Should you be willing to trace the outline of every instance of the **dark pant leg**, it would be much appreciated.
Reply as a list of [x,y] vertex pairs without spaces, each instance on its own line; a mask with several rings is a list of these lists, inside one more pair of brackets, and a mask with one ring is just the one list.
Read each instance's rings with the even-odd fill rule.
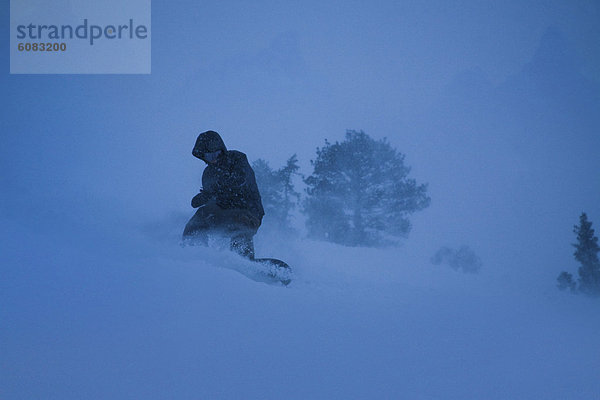
[[230,245],[230,249],[236,252],[242,256],[248,258],[252,260],[255,258],[254,246],[253,241],[253,235],[245,233],[241,233],[231,237]]
[[193,242],[208,245],[208,233],[216,228],[216,217],[221,210],[216,204],[209,203],[197,209],[197,210],[192,217],[187,223],[184,229],[183,236],[183,241],[189,243]]
[[254,259],[255,254],[254,249],[253,237],[257,232],[260,221],[253,217],[250,211],[241,209],[227,209],[220,213],[217,219],[224,228],[226,235],[230,237],[230,249],[247,258]]
[[208,244],[208,233],[215,232],[230,238],[230,248],[246,258],[254,259],[254,250],[253,237],[256,233],[260,222],[248,210],[236,209],[222,209],[214,203],[210,203],[198,209],[194,215],[189,221],[184,229],[183,238],[185,242],[198,242],[204,244]]

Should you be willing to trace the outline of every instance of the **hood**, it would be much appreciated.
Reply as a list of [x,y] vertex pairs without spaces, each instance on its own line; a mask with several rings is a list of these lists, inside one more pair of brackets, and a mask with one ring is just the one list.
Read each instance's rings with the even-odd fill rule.
[[192,153],[196,158],[203,159],[203,153],[209,153],[221,150],[226,153],[227,149],[222,139],[218,133],[214,131],[207,131],[200,134],[197,139],[194,147]]

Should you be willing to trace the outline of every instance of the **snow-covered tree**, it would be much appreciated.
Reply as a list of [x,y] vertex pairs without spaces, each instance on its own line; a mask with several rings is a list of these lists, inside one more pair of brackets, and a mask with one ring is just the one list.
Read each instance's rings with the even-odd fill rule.
[[299,170],[298,161],[295,154],[288,159],[285,166],[277,170],[273,170],[269,165],[267,161],[260,159],[256,160],[252,165],[256,178],[265,211],[265,226],[277,227],[281,230],[291,230],[291,213],[298,203],[300,195],[295,189],[293,181],[294,175],[299,175],[298,170]]
[[404,164],[404,156],[391,146],[386,139],[376,141],[362,131],[347,131],[345,141],[332,144],[326,140],[324,148],[317,148],[317,158],[311,162],[314,169],[313,173],[305,179],[307,196],[303,209],[307,217],[307,226],[310,236],[350,246],[373,246],[390,244],[407,235],[411,226],[407,215],[429,206],[430,199],[427,195],[427,186],[407,177],[411,169]]
[[[577,236],[577,243],[573,244],[575,248],[574,256],[581,266],[578,268],[579,280],[578,291],[589,295],[600,296],[600,261],[597,254],[600,252],[600,247],[591,222],[589,221],[586,213],[582,213],[579,220],[579,225],[575,225],[574,232]],[[574,290],[575,284],[570,273],[562,272],[557,279],[559,288],[563,289],[568,287]]]

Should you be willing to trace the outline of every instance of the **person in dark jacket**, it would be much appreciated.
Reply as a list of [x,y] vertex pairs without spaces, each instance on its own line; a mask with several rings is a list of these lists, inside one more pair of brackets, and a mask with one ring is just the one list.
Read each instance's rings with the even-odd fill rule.
[[264,213],[260,194],[256,182],[254,173],[244,153],[233,150],[228,150],[219,134],[213,131],[207,131],[198,136],[192,154],[207,164],[202,176],[202,188],[198,194],[194,196],[191,202],[192,207],[198,209],[186,225],[183,234],[184,242],[198,242],[204,244],[208,244],[208,234],[214,232],[226,235],[231,238],[231,248],[247,258],[254,259],[254,249],[253,238],[261,224]]

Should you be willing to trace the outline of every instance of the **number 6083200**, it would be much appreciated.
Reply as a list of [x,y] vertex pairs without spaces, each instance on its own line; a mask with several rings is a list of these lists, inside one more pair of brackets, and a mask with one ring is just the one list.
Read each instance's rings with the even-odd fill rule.
[[53,43],[47,42],[49,43],[19,43],[17,47],[18,47],[18,51],[23,51],[44,52],[53,52],[66,51],[67,48],[66,43]]

